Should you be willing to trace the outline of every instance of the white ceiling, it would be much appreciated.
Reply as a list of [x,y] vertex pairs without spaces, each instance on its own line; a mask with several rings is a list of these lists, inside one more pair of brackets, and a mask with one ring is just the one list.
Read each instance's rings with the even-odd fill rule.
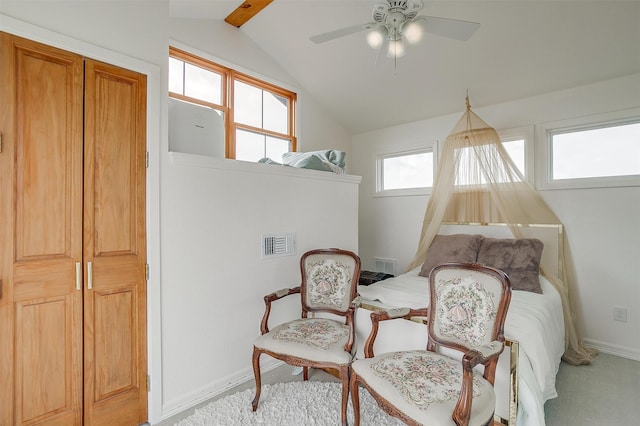
[[[398,60],[396,70],[392,61],[367,46],[364,31],[321,44],[313,44],[308,37],[336,29],[370,22],[375,0],[342,1],[338,0],[276,0],[240,29],[276,61],[350,132],[359,133],[436,116],[463,111],[467,90],[473,107],[489,105],[640,72],[640,0],[625,1],[607,0],[509,0],[425,1],[425,7],[419,14],[478,22],[482,24],[469,41],[463,42],[427,34],[419,44],[408,47],[406,56]],[[171,0],[171,17],[222,20],[243,0]]]

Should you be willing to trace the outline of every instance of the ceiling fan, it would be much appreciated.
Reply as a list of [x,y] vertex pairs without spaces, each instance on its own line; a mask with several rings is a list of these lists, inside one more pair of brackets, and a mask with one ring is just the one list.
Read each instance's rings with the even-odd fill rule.
[[367,41],[372,48],[380,48],[384,42],[388,42],[388,56],[395,58],[405,55],[403,41],[405,39],[410,43],[416,43],[422,38],[422,31],[462,41],[468,40],[480,25],[479,23],[446,18],[418,15],[424,6],[423,0],[384,0],[375,4],[373,10],[373,22],[343,28],[310,37],[311,41],[317,44],[322,43],[362,31],[369,30]]

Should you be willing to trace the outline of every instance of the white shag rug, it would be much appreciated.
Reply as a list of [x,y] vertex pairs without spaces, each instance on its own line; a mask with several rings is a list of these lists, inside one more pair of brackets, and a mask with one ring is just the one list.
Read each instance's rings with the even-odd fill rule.
[[[273,426],[331,426],[340,425],[341,419],[340,414],[341,384],[333,382],[304,381],[300,382],[278,383],[271,385],[263,385],[260,400],[257,411],[253,413],[251,403],[255,394],[255,389],[250,389],[236,393],[210,403],[195,411],[195,413],[175,424],[175,426],[246,426],[250,425]],[[360,398],[361,426],[403,426],[403,422],[386,414],[378,405],[366,390],[360,389]],[[349,396],[348,415],[348,423],[353,425],[353,410]]]

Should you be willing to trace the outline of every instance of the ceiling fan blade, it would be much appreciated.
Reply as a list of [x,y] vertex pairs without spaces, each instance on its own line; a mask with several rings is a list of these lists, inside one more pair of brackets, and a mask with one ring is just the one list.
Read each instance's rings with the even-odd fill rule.
[[226,22],[236,27],[240,27],[268,5],[274,0],[246,0],[225,18],[225,22]]
[[338,38],[359,32],[364,30],[373,28],[373,26],[378,26],[377,22],[373,24],[369,23],[367,24],[363,24],[347,27],[321,34],[310,37],[311,41],[317,44],[329,41]]
[[468,40],[480,26],[480,24],[475,22],[428,16],[419,16],[414,20],[421,22],[424,29],[424,31],[434,34],[462,41]]

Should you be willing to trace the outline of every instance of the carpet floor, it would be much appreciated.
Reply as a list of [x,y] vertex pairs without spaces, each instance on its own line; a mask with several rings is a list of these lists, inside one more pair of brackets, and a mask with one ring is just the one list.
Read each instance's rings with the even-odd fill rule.
[[[546,426],[591,426],[614,425],[635,425],[640,415],[640,362],[602,353],[594,359],[592,365],[575,367],[562,362],[556,384],[559,396],[545,403]],[[294,398],[287,403],[277,404],[268,401],[266,392],[267,386],[289,383],[302,383],[300,375],[292,374],[292,367],[282,366],[263,374],[263,394],[257,413],[251,413],[251,403],[254,393],[252,379],[220,395],[212,402],[203,403],[199,408],[193,408],[160,422],[157,426],[189,425],[204,426],[239,426],[259,424],[263,426],[288,425],[277,420],[259,420],[263,423],[257,423],[257,416],[270,406],[288,408],[273,408],[282,411],[289,410],[293,407],[304,407],[303,403]],[[300,413],[301,422],[291,423],[298,426],[315,425],[336,425],[340,423],[339,405],[340,397],[340,389],[334,377],[320,370],[311,369],[310,374],[310,381],[314,383],[323,382],[335,383],[335,396],[323,397],[332,400],[323,403],[320,417],[311,421],[306,413]],[[237,406],[254,417],[247,416],[248,420],[214,420],[215,416],[208,418],[202,412],[196,420],[194,412],[208,406],[207,410],[225,410],[211,405],[234,394],[234,398],[246,398]],[[363,410],[362,425],[395,425],[402,424],[379,410],[380,420],[365,419]],[[367,398],[371,398],[368,394],[360,399],[363,408]],[[353,418],[350,407],[349,422]],[[181,423],[188,419],[194,423]],[[374,408],[366,408],[370,413]]]
[[[319,426],[334,426],[340,423],[340,411],[341,387],[340,383],[309,381],[305,382],[278,383],[270,385],[263,385],[260,402],[256,412],[252,411],[251,402],[254,396],[254,389],[249,389],[235,393],[196,409],[195,413],[178,422],[174,426],[230,426],[243,425],[304,426],[308,425]],[[405,424],[384,413],[368,393],[360,390],[361,426],[400,426]],[[353,424],[353,410],[349,400],[348,413],[349,424]]]

